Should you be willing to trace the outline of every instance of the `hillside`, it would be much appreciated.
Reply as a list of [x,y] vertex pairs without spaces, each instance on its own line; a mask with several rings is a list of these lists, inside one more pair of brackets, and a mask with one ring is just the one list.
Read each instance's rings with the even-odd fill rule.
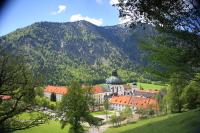
[[200,110],[192,110],[192,111],[176,114],[172,114],[165,116],[157,117],[145,120],[142,120],[138,122],[124,126],[117,128],[112,128],[108,129],[105,133],[199,133],[200,131]]
[[92,24],[86,21],[78,21],[76,22],[57,23],[51,22],[38,22],[24,28],[19,29],[11,33],[0,38],[0,45],[10,52],[21,55],[27,58],[29,67],[34,71],[35,75],[43,74],[46,79],[46,84],[52,84],[65,85],[71,80],[78,80],[84,82],[104,82],[105,78],[109,76],[113,68],[117,68],[122,79],[127,80],[131,80],[141,78],[137,73],[140,66],[145,63],[141,60],[142,54],[138,47],[140,39],[145,39],[146,35],[153,32],[153,28],[147,25],[142,26],[136,26],[132,29],[130,29],[121,25],[100,27]]

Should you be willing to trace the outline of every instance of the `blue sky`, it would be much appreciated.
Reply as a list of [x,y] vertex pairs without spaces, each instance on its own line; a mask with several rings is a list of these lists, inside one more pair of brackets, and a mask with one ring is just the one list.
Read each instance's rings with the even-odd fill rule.
[[2,11],[0,15],[0,36],[4,35],[16,30],[17,28],[21,28],[29,25],[35,22],[47,21],[54,22],[65,22],[81,20],[86,20],[99,26],[112,25],[118,24],[119,22],[118,14],[119,14],[117,9],[110,4],[114,3],[118,0],[10,0],[10,2],[6,4]]

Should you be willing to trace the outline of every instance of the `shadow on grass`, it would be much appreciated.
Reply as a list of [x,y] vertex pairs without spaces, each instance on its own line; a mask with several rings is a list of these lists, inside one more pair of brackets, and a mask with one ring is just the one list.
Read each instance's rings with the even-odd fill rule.
[[150,122],[142,126],[141,126],[121,132],[119,133],[200,133],[200,111],[198,110],[193,110],[195,111],[186,112],[178,114],[174,116],[172,116],[166,119],[150,123]]

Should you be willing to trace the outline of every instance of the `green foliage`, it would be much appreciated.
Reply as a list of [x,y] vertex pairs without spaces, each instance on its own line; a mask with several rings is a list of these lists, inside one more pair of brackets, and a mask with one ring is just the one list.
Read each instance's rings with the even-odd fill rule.
[[126,106],[122,111],[120,115],[121,115],[121,117],[126,119],[127,118],[131,117],[132,115],[132,109],[130,107]]
[[12,98],[5,100],[0,99],[0,132],[9,132],[22,129],[28,128],[45,122],[46,118],[42,117],[38,117],[24,122],[17,118],[16,116],[28,110],[28,111],[32,112],[33,110],[34,96],[35,98],[34,88],[40,85],[40,82],[36,80],[36,79],[33,74],[28,68],[24,59],[18,56],[10,54],[2,49],[0,49],[0,72],[1,70],[0,77],[0,95],[10,96]]
[[35,90],[35,94],[36,96],[40,96],[40,97],[44,96],[44,92],[43,87],[36,87]]
[[60,124],[59,121],[56,121],[50,120],[48,123],[42,124],[38,126],[23,130],[20,130],[13,133],[51,133],[49,132],[58,133],[67,133],[69,131],[70,125],[68,125],[63,129],[60,128]]
[[195,78],[189,82],[189,83],[184,89],[184,91],[182,95],[183,100],[186,107],[186,108],[191,109],[192,109],[196,108],[200,106],[200,74],[198,74],[200,73],[196,74]]
[[107,133],[176,133],[198,133],[200,129],[199,125],[200,123],[200,118],[199,120],[200,115],[200,111],[198,110],[193,110],[186,112],[182,113],[165,115],[165,116],[154,117],[149,119],[140,120],[134,123],[129,124],[124,126],[112,128],[110,128],[104,132]]
[[114,126],[120,126],[121,125],[122,117],[121,116],[117,116],[116,114],[112,115],[111,116],[110,121],[113,125]]
[[167,114],[169,109],[168,108],[168,101],[167,97],[168,99],[167,92],[168,94],[168,89],[167,88],[163,88],[161,89],[160,89],[158,94],[157,94],[155,98],[158,100],[159,107],[159,111],[162,113]]
[[[33,71],[36,76],[42,74],[44,79],[45,79],[43,84],[62,85],[68,85],[72,80],[76,80],[82,83],[86,82],[91,84],[104,83],[106,78],[110,75],[112,69],[120,68],[119,74],[125,82],[128,82],[142,77],[137,68],[143,62],[139,60],[141,54],[137,47],[139,38],[143,38],[146,34],[152,30],[145,31],[139,27],[134,30],[130,30],[125,27],[116,26],[108,27],[98,27],[85,21],[79,21],[81,22],[67,23],[54,23],[46,22],[36,23],[24,28],[17,30],[14,32],[0,38],[0,45],[8,49],[8,51],[15,53],[15,54],[24,56],[28,62],[28,66]],[[151,29],[148,25],[147,28]]]
[[170,106],[172,112],[181,112],[181,111],[183,107],[183,101],[181,97],[183,93],[183,91],[185,87],[186,86],[188,81],[186,80],[185,80],[184,76],[187,76],[183,73],[175,73],[177,74],[173,74],[170,80],[170,85],[171,89],[170,87],[168,94],[169,98],[169,102]]
[[61,120],[62,128],[63,128],[69,123],[71,126],[69,132],[72,133],[81,133],[83,132],[83,128],[81,124],[83,121],[87,122],[91,125],[98,125],[98,123],[97,119],[90,114],[89,109],[91,99],[91,95],[87,93],[88,92],[82,89],[81,90],[80,84],[77,82],[72,82],[71,86],[69,87],[69,91],[62,99],[60,110],[61,110],[61,114],[65,115],[63,120]]
[[50,101],[47,97],[43,97],[37,96],[35,98],[35,104],[40,106],[43,107],[48,107],[50,103]]

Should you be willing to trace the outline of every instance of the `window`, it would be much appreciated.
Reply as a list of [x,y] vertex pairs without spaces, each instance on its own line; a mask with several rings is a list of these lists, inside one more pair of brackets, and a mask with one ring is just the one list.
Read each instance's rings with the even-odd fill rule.
[[56,94],[55,93],[51,93],[50,100],[54,102],[56,102]]

